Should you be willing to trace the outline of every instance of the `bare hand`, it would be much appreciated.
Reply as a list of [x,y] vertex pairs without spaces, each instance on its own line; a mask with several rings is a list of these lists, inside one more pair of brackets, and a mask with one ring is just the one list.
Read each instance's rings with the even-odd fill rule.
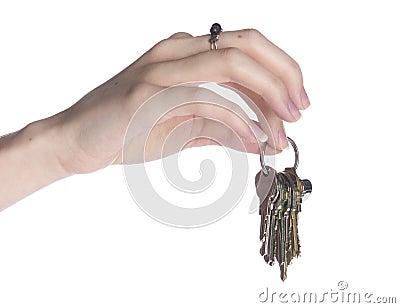
[[[131,117],[144,101],[157,92],[167,87],[185,82],[203,80],[226,84],[241,91],[250,97],[262,111],[270,127],[261,127],[266,134],[274,139],[274,150],[279,151],[288,146],[282,121],[293,122],[300,118],[299,109],[305,109],[310,105],[303,84],[302,75],[299,65],[283,51],[268,40],[257,30],[247,29],[238,31],[223,32],[218,42],[218,50],[211,51],[207,36],[194,37],[186,33],[177,33],[157,44],[127,68],[88,94],[70,108],[54,117],[62,141],[58,148],[57,154],[62,165],[69,173],[85,173],[95,171],[113,163],[121,163],[121,154],[124,135]],[[197,129],[191,130],[202,136],[212,122],[206,118],[211,115],[238,129],[248,152],[259,153],[259,147],[251,130],[243,121],[226,111],[217,111],[211,106],[205,109],[204,106],[178,111],[167,119],[157,124],[148,141],[150,150],[149,159],[158,158],[161,142],[172,129],[184,121],[190,121],[201,118],[205,121],[196,121],[196,125],[202,125]],[[206,139],[199,139],[191,142],[189,146],[200,146],[210,144]],[[226,140],[226,145],[234,147],[230,140]]]

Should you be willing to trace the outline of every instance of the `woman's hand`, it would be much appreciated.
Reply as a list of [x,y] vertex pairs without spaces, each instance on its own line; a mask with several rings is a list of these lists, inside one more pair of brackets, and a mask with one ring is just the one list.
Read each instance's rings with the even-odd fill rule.
[[[218,42],[218,50],[210,51],[209,35],[194,37],[186,33],[177,33],[158,43],[135,62],[118,74],[85,96],[73,106],[49,119],[55,124],[59,142],[56,146],[56,153],[61,164],[68,174],[93,172],[114,163],[121,163],[122,147],[126,129],[133,114],[152,95],[167,87],[191,81],[207,81],[226,84],[243,92],[256,103],[270,126],[260,123],[262,129],[269,138],[268,145],[275,145],[273,150],[279,151],[288,146],[282,121],[293,122],[301,117],[299,109],[305,109],[310,105],[304,88],[300,66],[283,51],[268,40],[257,30],[249,29],[222,33]],[[146,155],[148,159],[159,158],[160,148],[166,136],[177,126],[186,121],[192,121],[196,128],[191,130],[193,136],[184,136],[192,138],[202,135],[213,123],[207,117],[213,117],[232,127],[240,136],[248,152],[259,153],[259,148],[256,138],[246,123],[229,111],[210,105],[194,105],[189,109],[178,109],[155,126],[147,142]],[[193,140],[188,146],[200,146],[213,143],[212,141],[202,138]],[[235,147],[231,134],[225,134],[225,145]],[[252,125],[258,135],[263,133]]]
[[[73,106],[49,118],[34,122],[19,131],[0,138],[0,206],[1,210],[39,189],[55,181],[73,174],[93,172],[114,163],[122,163],[122,149],[124,141],[129,146],[129,163],[153,159],[179,151],[182,140],[191,140],[186,147],[214,144],[210,139],[197,137],[214,135],[226,146],[253,153],[260,153],[259,141],[264,142],[268,135],[267,153],[279,152],[288,145],[282,121],[293,122],[300,118],[299,110],[307,108],[309,103],[303,84],[301,70],[295,61],[256,30],[251,29],[222,33],[218,42],[218,49],[210,51],[209,35],[194,37],[186,33],[177,33],[157,44],[127,68],[85,96]],[[214,82],[236,88],[248,96],[256,105],[258,112],[265,120],[257,124],[249,119],[237,105],[224,101],[221,105],[229,108],[223,108],[212,104],[196,103],[200,90],[194,90],[193,103],[180,108],[173,108],[158,121],[150,124],[148,117],[161,106],[148,99],[154,94],[170,86],[195,81]],[[136,115],[145,105],[149,113],[131,120],[133,124],[144,130],[148,126],[154,126],[149,136],[143,133],[131,134],[128,140],[123,140],[132,115]],[[165,148],[164,140],[174,130],[174,137]],[[186,129],[175,130],[182,123]],[[187,86],[188,92],[193,91],[194,87]],[[206,102],[213,102],[213,96]],[[160,152],[167,147],[167,152]]]

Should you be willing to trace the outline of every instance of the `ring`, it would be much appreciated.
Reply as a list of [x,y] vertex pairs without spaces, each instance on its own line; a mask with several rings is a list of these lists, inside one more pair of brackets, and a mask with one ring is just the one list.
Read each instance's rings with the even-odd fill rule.
[[[296,170],[298,166],[299,162],[299,151],[297,146],[293,140],[291,138],[287,137],[287,139],[291,145],[293,149],[295,156],[295,160],[293,168]],[[269,175],[270,167],[266,164],[265,159],[265,149],[264,147],[261,151],[260,156],[260,161],[263,172],[267,177]]]
[[210,31],[210,40],[209,38],[210,46],[210,50],[216,50],[217,48],[217,42],[219,38],[219,36],[222,31],[221,25],[219,23],[215,23],[211,26]]

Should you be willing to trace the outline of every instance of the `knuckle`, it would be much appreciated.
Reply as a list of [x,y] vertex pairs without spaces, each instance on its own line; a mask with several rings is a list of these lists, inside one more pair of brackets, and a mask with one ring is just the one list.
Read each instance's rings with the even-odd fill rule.
[[170,49],[173,42],[173,41],[169,39],[165,39],[163,40],[162,40],[155,45],[148,51],[146,56],[148,57],[150,61],[157,61],[166,51]]
[[172,42],[170,39],[163,39],[155,45],[152,49],[158,53],[160,53],[171,46]]
[[263,36],[259,30],[252,28],[247,28],[249,29],[245,29],[241,30],[242,34],[242,36],[248,40],[250,42],[257,41]]
[[174,39],[189,38],[193,37],[192,35],[186,32],[177,32],[175,33],[168,38],[170,39]]
[[286,91],[286,87],[283,82],[279,77],[275,76],[273,76],[270,81],[271,87],[276,90],[277,93],[281,93]]
[[291,59],[288,64],[289,64],[290,69],[294,75],[295,73],[296,75],[301,77],[302,76],[302,72],[300,66],[295,60]]

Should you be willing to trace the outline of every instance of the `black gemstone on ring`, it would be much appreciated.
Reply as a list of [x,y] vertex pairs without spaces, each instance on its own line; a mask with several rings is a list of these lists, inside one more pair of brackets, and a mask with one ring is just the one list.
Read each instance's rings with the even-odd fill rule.
[[214,23],[211,27],[210,32],[212,36],[216,36],[220,34],[222,30],[221,25],[218,23]]

